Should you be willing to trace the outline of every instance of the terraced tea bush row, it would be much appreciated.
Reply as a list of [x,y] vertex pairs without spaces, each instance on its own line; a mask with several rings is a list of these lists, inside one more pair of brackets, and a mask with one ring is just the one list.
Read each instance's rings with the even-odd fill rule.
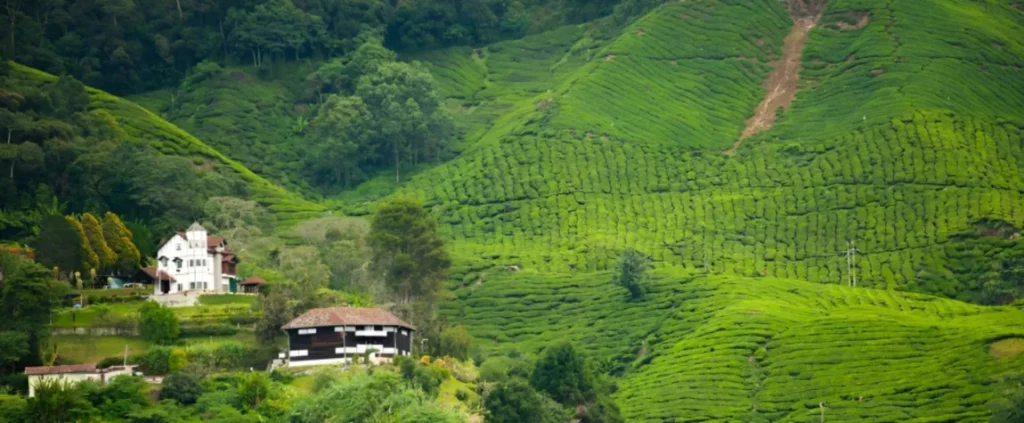
[[[786,140],[801,139],[817,140],[830,138],[864,124],[873,126],[909,111],[940,110],[963,116],[986,116],[1022,122],[1024,105],[1024,14],[1006,2],[967,3],[939,0],[882,2],[859,0],[834,0],[829,3],[827,11],[809,37],[805,49],[800,93],[773,135]],[[856,26],[859,21],[865,23],[861,29]]]
[[864,131],[853,132],[823,144],[755,142],[737,156],[681,152],[675,149],[590,139],[578,134],[563,133],[564,138],[525,138],[486,148],[421,175],[413,184],[416,192],[432,205],[456,255],[552,271],[609,269],[623,248],[635,247],[667,265],[714,272],[799,278],[823,282],[845,282],[847,240],[856,240],[860,251],[856,266],[862,286],[905,287],[928,260],[940,260],[941,244],[979,219],[993,218],[1024,226],[1024,180],[1016,170],[1024,166],[1021,127],[972,119],[954,119],[944,114],[918,114]]
[[445,303],[446,314],[467,327],[484,347],[499,350],[516,349],[529,355],[557,340],[570,339],[600,361],[611,361],[624,374],[616,398],[628,421],[704,420],[803,421],[819,418],[823,402],[827,421],[904,421],[918,419],[971,421],[986,419],[1000,376],[1024,366],[1024,354],[999,358],[988,352],[990,341],[1024,334],[1024,311],[1008,308],[988,308],[916,294],[763,278],[755,280],[731,277],[693,278],[684,274],[660,272],[655,275],[651,292],[644,301],[629,301],[625,290],[612,288],[610,272],[565,276],[527,272],[484,275],[477,281],[453,288],[454,299]]

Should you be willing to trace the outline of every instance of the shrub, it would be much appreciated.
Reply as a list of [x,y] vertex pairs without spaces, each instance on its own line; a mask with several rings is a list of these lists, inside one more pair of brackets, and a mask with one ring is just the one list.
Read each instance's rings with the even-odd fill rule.
[[238,331],[237,327],[227,324],[207,324],[205,325],[190,325],[182,326],[179,333],[181,337],[193,337],[218,336],[235,335]]
[[468,357],[468,353],[472,339],[467,330],[461,326],[455,326],[444,329],[440,335],[440,355],[449,356],[465,361]]
[[161,345],[168,345],[174,343],[177,339],[179,335],[178,321],[172,310],[154,302],[146,302],[140,309],[140,317],[139,326],[142,337],[146,340]]
[[462,402],[466,402],[469,398],[469,394],[466,390],[462,389],[458,389],[455,393],[455,398]]
[[530,379],[531,385],[540,391],[548,394],[555,400],[563,404],[581,403],[594,397],[594,377],[587,366],[586,360],[571,343],[566,342],[546,348],[537,362]]
[[146,374],[151,375],[162,375],[168,373],[172,351],[170,347],[155,346],[140,355],[134,356],[134,362],[138,363],[139,369]]
[[184,405],[194,404],[202,393],[201,379],[197,376],[192,374],[180,372],[176,372],[171,374],[162,381],[159,397],[161,400],[170,399]]
[[255,323],[259,320],[259,317],[252,315],[234,315],[229,317],[229,321],[233,324],[238,325],[251,325]]

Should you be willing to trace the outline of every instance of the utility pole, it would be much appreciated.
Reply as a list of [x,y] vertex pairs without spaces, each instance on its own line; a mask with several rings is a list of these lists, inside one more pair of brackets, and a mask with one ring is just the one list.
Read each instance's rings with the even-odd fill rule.
[[847,260],[847,278],[848,286],[852,287],[856,287],[857,283],[856,272],[856,254],[861,251],[855,247],[855,241],[849,239],[848,244],[848,249],[844,252]]
[[857,286],[856,265],[856,255],[860,250],[856,248],[855,241],[850,241],[851,249],[851,254],[852,264],[851,268],[852,284],[853,288]]

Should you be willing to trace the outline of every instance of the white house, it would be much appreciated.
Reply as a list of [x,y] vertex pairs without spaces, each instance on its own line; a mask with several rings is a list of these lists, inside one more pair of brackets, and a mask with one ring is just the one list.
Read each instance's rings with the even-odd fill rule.
[[228,249],[226,240],[222,237],[208,236],[206,229],[194,222],[185,232],[178,232],[161,246],[157,254],[157,267],[143,269],[154,281],[154,295],[176,294],[191,291],[228,293],[237,291],[236,267],[238,260],[234,253]]
[[47,379],[57,379],[64,383],[73,384],[88,380],[97,381],[101,383],[106,383],[115,376],[124,375],[131,375],[135,366],[115,366],[104,369],[96,369],[96,363],[74,365],[31,367],[26,367],[24,372],[27,375],[29,388],[29,397],[33,397],[40,380]]

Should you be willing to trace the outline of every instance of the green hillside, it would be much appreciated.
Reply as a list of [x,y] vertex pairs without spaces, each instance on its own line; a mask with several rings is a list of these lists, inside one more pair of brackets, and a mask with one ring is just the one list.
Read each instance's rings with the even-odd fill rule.
[[[508,42],[477,51],[455,50],[432,57],[442,80],[474,75],[466,84],[442,83],[451,96],[464,99],[483,75],[484,85],[459,119],[464,122],[501,111],[461,157],[418,176],[407,188],[432,203],[458,256],[557,272],[608,269],[621,249],[634,246],[666,265],[716,272],[836,282],[845,281],[847,240],[856,240],[861,251],[856,266],[863,286],[908,287],[925,268],[944,261],[943,245],[982,219],[1002,220],[1021,228],[1024,107],[1023,71],[1024,13],[1003,3],[894,2],[884,7],[844,1],[832,1],[808,37],[797,99],[774,128],[746,140],[732,156],[718,153],[736,140],[764,92],[765,62],[779,57],[789,23],[784,4],[729,1],[669,3],[642,17],[609,42],[597,40],[587,49],[544,47],[548,44],[568,46],[563,32],[516,41],[526,51],[553,51],[535,62],[499,62]],[[529,86],[495,77],[521,68],[533,69]],[[522,100],[509,94],[486,97],[481,93],[502,93],[501,87],[524,87]],[[952,41],[942,27],[964,28],[968,41]],[[756,23],[737,29],[728,24],[749,18]],[[715,21],[729,36],[713,36]]]
[[[195,166],[201,169],[206,168],[241,180],[248,190],[253,199],[265,205],[277,214],[286,222],[319,216],[322,207],[312,203],[256,174],[247,167],[139,105],[99,90],[88,88],[90,113],[112,116],[129,141],[146,143],[162,154],[189,158]],[[31,68],[12,63],[9,78],[23,86],[37,86],[55,81],[56,77]]]
[[645,300],[628,302],[625,292],[611,286],[609,272],[557,276],[525,272],[486,275],[454,290],[455,299],[445,304],[445,312],[476,334],[478,342],[498,351],[516,349],[529,355],[554,342],[570,339],[607,367],[624,373],[615,396],[627,421],[820,421],[820,403],[825,402],[825,421],[986,421],[991,411],[986,404],[997,396],[1004,376],[1019,373],[1024,367],[1020,341],[1024,334],[1024,311],[1011,308],[989,308],[917,294],[768,278],[696,277],[662,272],[657,275]]

